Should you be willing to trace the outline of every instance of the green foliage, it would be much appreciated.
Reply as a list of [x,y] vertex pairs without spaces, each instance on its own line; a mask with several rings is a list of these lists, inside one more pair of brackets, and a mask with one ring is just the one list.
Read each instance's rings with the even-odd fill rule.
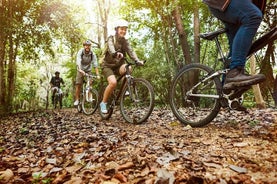
[[[87,11],[80,6],[79,2],[75,1],[65,2],[58,0],[51,1],[47,0],[35,0],[23,1],[11,4],[7,4],[5,0],[1,8],[0,19],[0,27],[1,43],[5,43],[0,48],[4,48],[2,58],[0,58],[4,79],[0,83],[5,83],[5,89],[10,79],[15,78],[15,94],[12,95],[14,109],[18,110],[28,103],[28,107],[42,108],[48,105],[49,93],[49,82],[54,71],[59,70],[66,82],[64,104],[69,107],[72,103],[74,82],[76,74],[76,66],[75,62],[77,51],[81,48],[83,40],[88,39],[87,35],[91,35],[91,30],[86,24],[88,15]],[[130,27],[129,32],[131,44],[141,60],[147,60],[146,65],[135,70],[135,75],[143,77],[150,81],[154,87],[157,104],[168,104],[168,92],[172,79],[180,66],[184,64],[184,55],[180,43],[180,36],[176,27],[174,17],[172,13],[177,7],[181,14],[182,21],[182,25],[187,35],[188,49],[192,57],[195,49],[194,44],[193,20],[195,10],[199,10],[200,26],[200,33],[215,31],[224,25],[211,15],[206,5],[200,1],[191,0],[183,1],[177,0],[173,1],[147,0],[124,0],[111,11],[119,17],[123,17],[130,22]],[[202,63],[212,67],[218,67],[218,54],[214,42],[200,40],[200,61],[192,61]],[[268,14],[265,15],[265,23],[262,24],[261,32],[277,25],[274,17],[274,0],[268,2]],[[229,50],[226,36],[224,35],[220,38],[223,48],[223,52],[227,55]],[[275,63],[274,54],[270,56],[271,68]],[[92,48],[99,58],[101,50],[97,48]],[[263,56],[265,49],[259,55],[259,61],[263,61]],[[101,32],[93,31],[92,35],[101,36]],[[8,77],[8,72],[12,70],[16,75]],[[14,62],[16,66],[9,68],[9,62]],[[253,101],[253,94],[249,93],[249,98]],[[261,65],[258,61],[257,72]],[[3,101],[1,94],[0,89],[0,101]],[[1,105],[0,112],[4,108]],[[8,90],[4,92],[8,95]]]

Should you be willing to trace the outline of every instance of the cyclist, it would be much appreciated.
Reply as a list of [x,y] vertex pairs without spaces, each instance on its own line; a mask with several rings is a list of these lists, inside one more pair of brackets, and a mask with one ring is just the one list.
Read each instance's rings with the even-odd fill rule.
[[[61,72],[57,71],[55,72],[55,76],[52,77],[50,81],[50,83],[52,94],[52,104],[54,104],[54,97],[56,93],[56,91],[57,93],[59,89],[61,94],[63,93],[62,92],[60,88],[62,83],[64,86],[64,82],[63,80],[60,76],[59,77],[60,73]],[[60,104],[61,106],[63,105],[61,104]],[[62,99],[62,94],[61,96]]]
[[[77,56],[76,62],[77,66],[76,84],[75,87],[75,97],[74,106],[77,106],[79,103],[79,99],[81,88],[82,83],[83,85],[83,77],[86,73],[91,75],[92,73],[92,68],[94,65],[96,76],[97,74],[97,78],[100,78],[99,74],[97,58],[95,54],[92,52],[91,48],[92,42],[89,40],[85,40],[87,41],[83,42],[83,48],[78,51]],[[92,101],[92,95],[88,94],[89,101]],[[92,82],[91,80],[90,85]]]
[[104,52],[104,57],[102,65],[102,71],[105,78],[107,78],[108,84],[104,92],[103,98],[101,103],[100,104],[100,109],[102,113],[107,113],[107,110],[106,105],[109,98],[111,94],[116,87],[117,83],[116,76],[114,75],[123,75],[126,71],[125,67],[126,65],[123,58],[126,57],[126,54],[139,65],[143,65],[143,61],[140,61],[130,45],[128,40],[125,37],[127,30],[128,26],[128,22],[124,20],[118,20],[120,21],[116,22],[115,29],[115,35],[108,36],[106,48]]
[[229,90],[241,87],[253,85],[261,82],[265,80],[265,76],[262,74],[251,75],[245,74],[245,66],[246,58],[252,44],[253,39],[262,20],[262,14],[261,10],[264,11],[266,0],[262,0],[256,1],[259,3],[260,9],[250,0],[203,0],[203,2],[207,4],[212,14],[223,22],[227,31],[227,35],[229,43],[230,50],[229,55],[231,60],[230,67],[229,65],[230,70],[227,74],[223,88]]

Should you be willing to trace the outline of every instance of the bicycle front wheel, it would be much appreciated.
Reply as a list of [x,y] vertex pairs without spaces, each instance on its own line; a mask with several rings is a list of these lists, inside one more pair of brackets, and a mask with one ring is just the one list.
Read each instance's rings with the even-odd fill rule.
[[93,114],[97,109],[98,107],[98,103],[99,97],[98,99],[99,94],[98,96],[98,91],[94,89],[90,89],[89,94],[89,99],[86,98],[88,97],[83,97],[82,102],[82,109],[84,113],[84,114],[89,115]]
[[123,117],[127,122],[136,124],[140,124],[147,120],[148,116],[149,117],[153,110],[154,106],[154,91],[152,86],[147,80],[140,78],[135,78],[134,80],[133,78],[130,86],[126,85],[122,92],[120,99],[120,110]]
[[217,115],[220,109],[219,96],[221,89],[221,83],[218,75],[212,76],[214,73],[212,69],[207,66],[200,64],[195,63],[184,66],[178,73],[175,77],[172,83],[170,90],[170,106],[174,114],[181,123],[187,124],[193,127],[200,127],[205,125],[211,122]]

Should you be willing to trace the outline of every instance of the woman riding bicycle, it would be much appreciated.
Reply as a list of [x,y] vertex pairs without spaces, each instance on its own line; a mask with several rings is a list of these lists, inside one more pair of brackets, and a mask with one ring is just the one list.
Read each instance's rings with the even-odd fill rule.
[[101,112],[103,113],[107,113],[107,102],[111,94],[116,87],[117,83],[116,76],[114,75],[123,75],[126,71],[125,67],[126,65],[124,61],[124,57],[126,57],[126,54],[139,65],[143,65],[143,62],[139,60],[136,54],[131,47],[128,40],[125,37],[125,36],[127,32],[128,24],[125,20],[121,20],[116,23],[115,28],[115,35],[109,36],[107,42],[107,47],[104,52],[104,57],[102,65],[102,71],[105,78],[107,78],[108,84],[104,92],[103,98],[101,103],[100,104]]

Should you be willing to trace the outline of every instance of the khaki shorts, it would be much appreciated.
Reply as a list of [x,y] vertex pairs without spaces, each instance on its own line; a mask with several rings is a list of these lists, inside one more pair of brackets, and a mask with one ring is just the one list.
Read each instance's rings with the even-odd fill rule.
[[[77,71],[76,79],[76,83],[74,84],[81,84],[82,85],[84,81],[84,77],[81,73]],[[87,74],[92,75],[92,72],[86,72]]]
[[102,70],[102,74],[103,74],[105,78],[107,78],[112,75],[115,75],[120,76],[119,70],[121,66],[118,66],[120,67],[112,68],[104,67]]

